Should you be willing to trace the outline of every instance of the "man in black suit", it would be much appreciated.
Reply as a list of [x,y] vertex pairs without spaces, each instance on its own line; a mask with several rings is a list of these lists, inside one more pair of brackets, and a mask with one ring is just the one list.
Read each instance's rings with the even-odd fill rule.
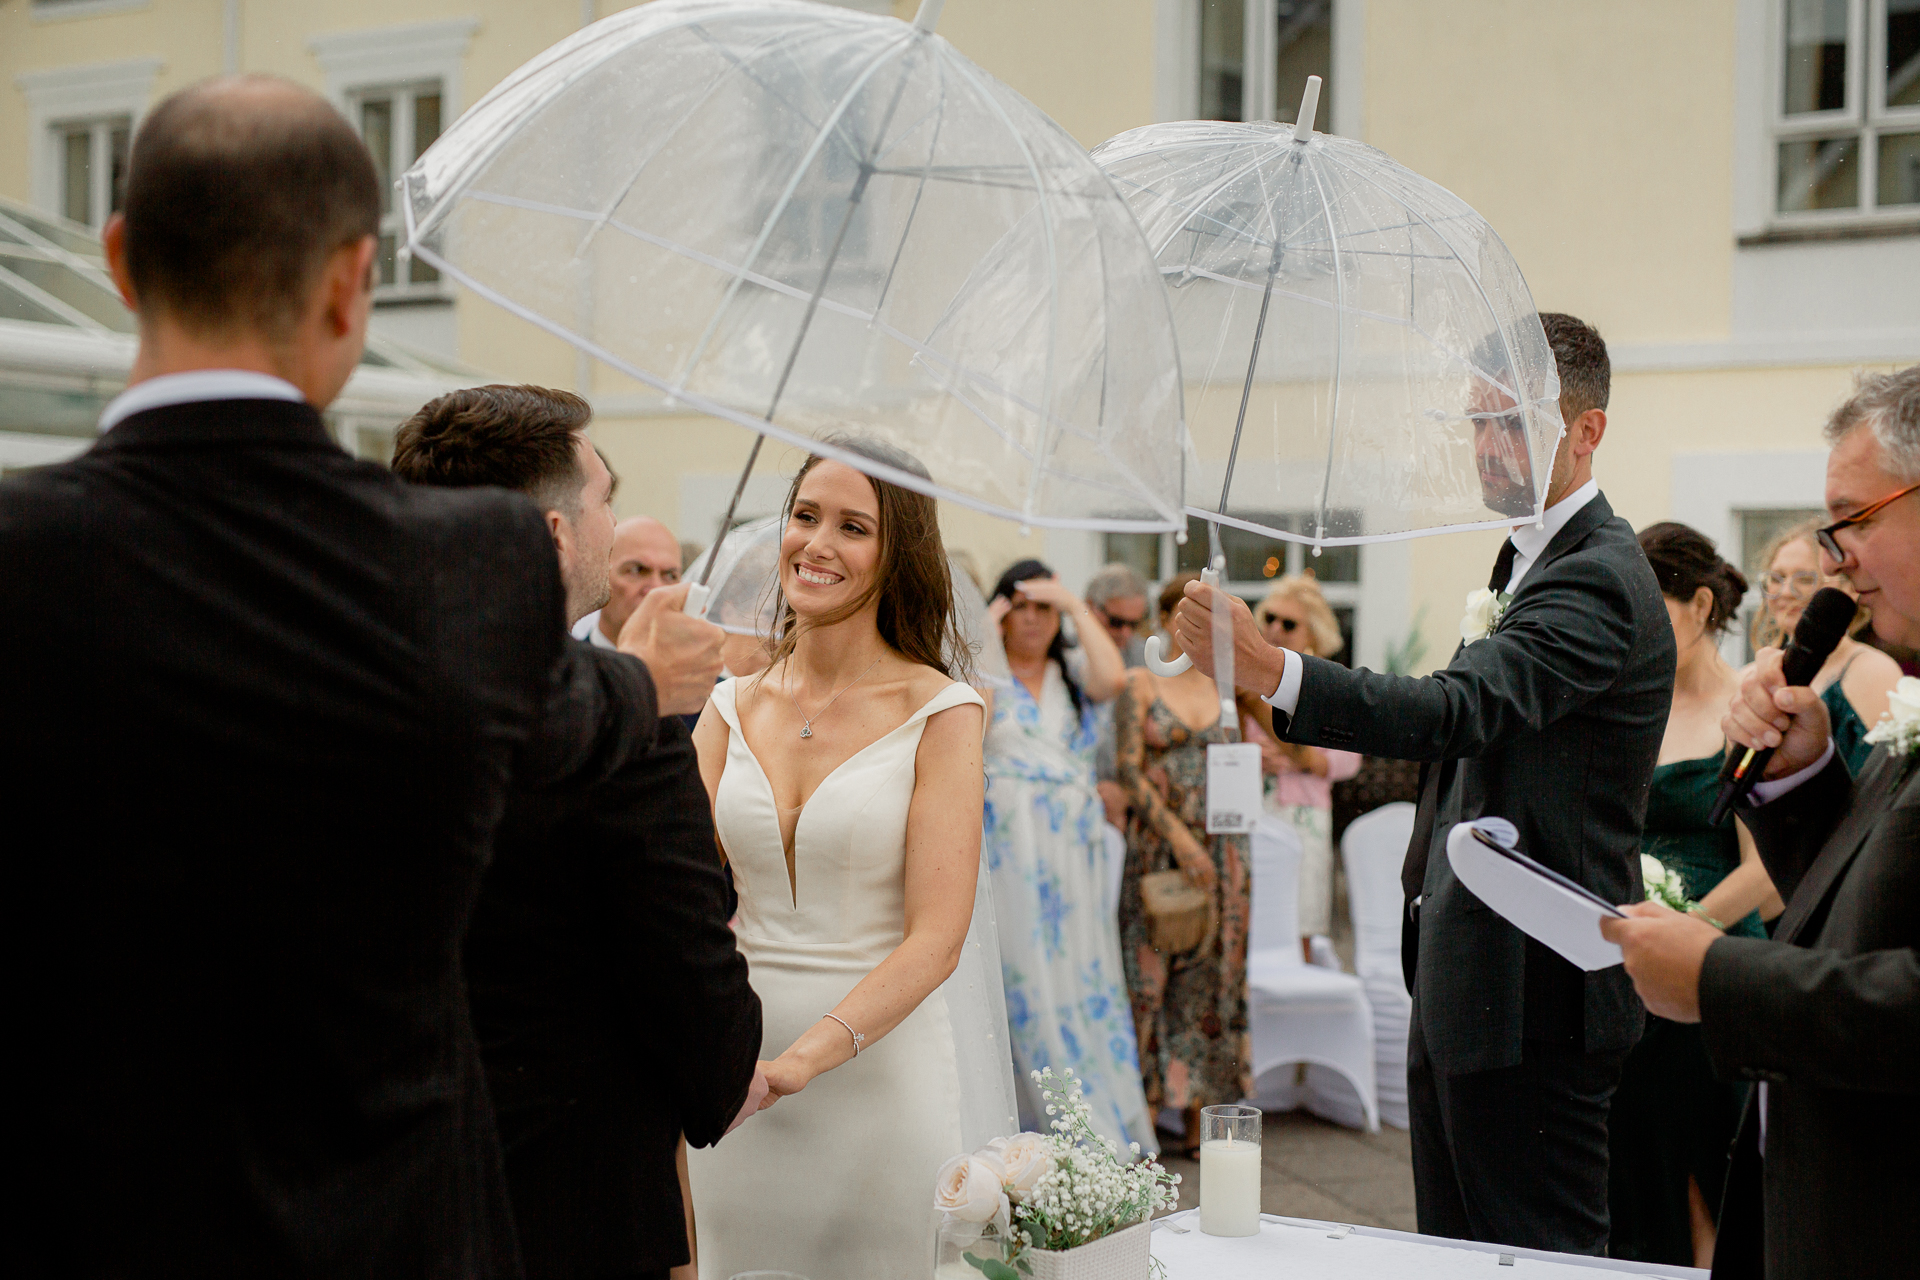
[[[1772,940],[1731,938],[1692,917],[1640,903],[1629,920],[1606,925],[1648,1007],[1664,1018],[1700,1023],[1707,1053],[1723,1076],[1758,1080],[1739,1131],[1721,1213],[1712,1273],[1737,1280],[1911,1276],[1920,1252],[1920,942],[1920,691],[1905,679],[1893,698],[1893,722],[1856,780],[1834,752],[1825,705],[1807,688],[1784,685],[1780,652],[1764,649],[1746,676],[1722,726],[1736,749],[1777,747],[1742,816],[1786,905]],[[1920,365],[1866,380],[1830,420],[1826,502],[1835,524],[1822,531],[1824,569],[1848,575],[1881,638],[1908,646],[1920,645]]]
[[[1404,948],[1413,1003],[1408,1069],[1418,1224],[1423,1233],[1598,1255],[1608,1243],[1606,1114],[1627,1053],[1642,1032],[1643,1009],[1620,969],[1585,974],[1496,915],[1456,880],[1444,851],[1453,824],[1485,815],[1510,819],[1530,855],[1617,903],[1642,897],[1637,855],[1647,796],[1670,702],[1676,650],[1658,586],[1627,522],[1615,516],[1592,478],[1592,456],[1605,431],[1610,367],[1600,335],[1570,315],[1541,316],[1557,362],[1565,427],[1547,489],[1544,526],[1518,525],[1502,548],[1480,612],[1491,632],[1463,643],[1448,667],[1422,678],[1384,676],[1274,649],[1262,642],[1243,603],[1233,607],[1238,682],[1273,704],[1276,732],[1290,741],[1425,762],[1416,828],[1403,877],[1409,904]],[[1476,448],[1487,505],[1508,516],[1529,511],[1534,479],[1511,400],[1488,385],[1477,396]],[[1203,670],[1212,659],[1207,594],[1196,585],[1177,611],[1177,638]]]
[[[517,789],[510,798],[467,942],[470,1004],[501,1132],[507,1182],[529,1280],[661,1280],[690,1257],[676,1153],[682,1133],[697,1147],[718,1141],[741,1102],[730,1081],[743,1069],[756,1077],[742,1119],[766,1092],[755,1066],[760,1044],[759,1006],[734,943],[711,816],[688,729],[667,716],[651,752],[611,771],[592,789]],[[569,626],[608,601],[614,478],[585,437],[591,408],[576,394],[536,387],[486,386],[457,391],[425,405],[398,433],[393,468],[404,480],[439,486],[503,485],[525,492],[544,511],[569,589]],[[666,627],[701,656],[689,702],[703,706],[720,666],[720,629],[678,612],[688,589],[683,584],[650,591],[619,634]],[[583,663],[616,670],[639,665],[619,653],[571,639]]]
[[147,115],[133,144],[125,208],[103,237],[112,275],[140,318],[140,344],[127,389],[102,415],[102,441],[77,461],[0,481],[0,639],[9,746],[0,802],[12,825],[13,1063],[22,1099],[12,1267],[84,1275],[514,1277],[520,1270],[495,1136],[466,1007],[459,946],[510,784],[539,782],[556,792],[651,745],[657,716],[645,674],[617,685],[578,667],[563,638],[563,586],[541,514],[519,494],[416,489],[340,450],[321,416],[360,360],[382,200],[372,159],[347,123],[316,94],[265,76],[206,83],[170,97]]

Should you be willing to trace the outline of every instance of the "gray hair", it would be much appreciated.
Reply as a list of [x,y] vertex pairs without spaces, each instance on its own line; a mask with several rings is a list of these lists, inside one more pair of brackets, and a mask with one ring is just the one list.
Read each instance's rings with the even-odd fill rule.
[[1086,603],[1095,608],[1103,608],[1111,599],[1137,596],[1144,599],[1147,594],[1147,584],[1133,568],[1123,563],[1111,563],[1098,570],[1089,580],[1084,595]]
[[1920,482],[1920,364],[1886,374],[1857,376],[1854,394],[1831,415],[1824,429],[1825,440],[1835,447],[1857,427],[1866,426],[1884,452],[1886,469],[1904,483]]

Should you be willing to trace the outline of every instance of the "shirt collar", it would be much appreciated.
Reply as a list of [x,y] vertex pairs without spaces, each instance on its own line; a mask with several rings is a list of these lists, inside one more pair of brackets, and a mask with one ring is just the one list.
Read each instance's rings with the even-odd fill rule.
[[289,382],[276,376],[255,371],[232,369],[205,369],[155,376],[125,390],[108,403],[99,421],[98,430],[103,435],[126,418],[145,411],[178,404],[235,399],[261,399],[304,402],[305,396]]
[[1546,509],[1539,524],[1531,523],[1515,527],[1509,535],[1518,552],[1530,561],[1537,559],[1572,517],[1599,494],[1597,480],[1591,479],[1559,502]]

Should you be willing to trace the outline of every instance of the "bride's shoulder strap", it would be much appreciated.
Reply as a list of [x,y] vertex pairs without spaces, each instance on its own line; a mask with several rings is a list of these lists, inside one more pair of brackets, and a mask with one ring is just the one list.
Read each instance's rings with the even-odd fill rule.
[[737,692],[743,677],[730,677],[715,685],[710,700],[732,732],[737,735],[741,732],[738,715],[737,702]]
[[985,707],[985,701],[977,691],[963,682],[956,681],[949,684],[924,705],[916,715],[916,719],[928,717],[953,707],[970,704]]

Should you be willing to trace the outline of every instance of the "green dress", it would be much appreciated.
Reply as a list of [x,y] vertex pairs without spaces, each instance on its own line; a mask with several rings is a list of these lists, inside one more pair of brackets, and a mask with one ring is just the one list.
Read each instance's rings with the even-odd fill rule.
[[[1698,1184],[1707,1205],[1717,1213],[1725,1181],[1727,1156],[1747,1087],[1718,1081],[1705,1054],[1698,1025],[1673,1023],[1649,1014],[1644,1035],[1629,1055],[1612,1103],[1609,1127],[1610,1255],[1616,1258],[1688,1266],[1693,1262],[1687,1188],[1689,1177]],[[1717,791],[1721,754],[1657,766],[1653,775],[1641,848],[1682,878],[1688,898],[1699,901],[1739,864],[1739,848],[1732,818],[1716,829],[1707,823]],[[1730,936],[1765,937],[1757,911],[1726,929]]]
[[1853,776],[1859,774],[1874,749],[1872,744],[1864,741],[1869,728],[1846,697],[1842,685],[1845,675],[1844,668],[1839,677],[1820,694],[1829,711],[1832,737],[1837,753],[1845,762]]

